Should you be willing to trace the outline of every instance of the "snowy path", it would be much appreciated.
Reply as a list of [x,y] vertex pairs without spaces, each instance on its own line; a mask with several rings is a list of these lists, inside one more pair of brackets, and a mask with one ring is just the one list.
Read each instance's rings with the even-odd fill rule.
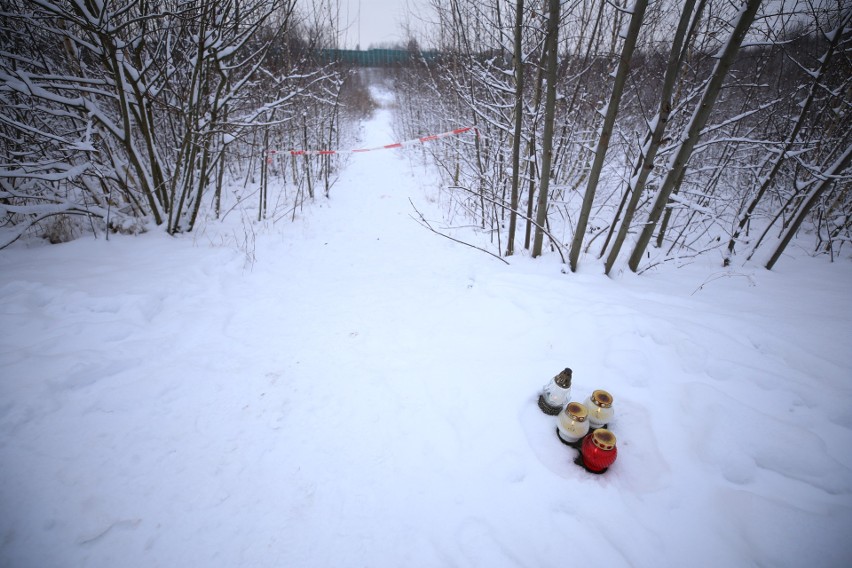
[[[699,270],[610,280],[592,272],[562,276],[554,259],[516,259],[511,266],[435,235],[415,223],[409,197],[430,220],[441,218],[428,187],[429,172],[393,151],[354,155],[328,200],[320,198],[297,220],[256,236],[256,262],[250,273],[232,247],[209,247],[207,235],[172,239],[157,235],[0,252],[0,480],[0,566],[464,566],[562,566],[576,551],[604,566],[843,566],[852,558],[847,532],[852,524],[852,385],[850,267],[813,263],[813,269],[717,279],[691,295],[710,275]],[[574,399],[604,387],[616,396],[619,462],[603,477],[578,469],[534,403],[539,387],[566,365],[575,369]],[[389,109],[365,124],[364,147],[392,141]]]

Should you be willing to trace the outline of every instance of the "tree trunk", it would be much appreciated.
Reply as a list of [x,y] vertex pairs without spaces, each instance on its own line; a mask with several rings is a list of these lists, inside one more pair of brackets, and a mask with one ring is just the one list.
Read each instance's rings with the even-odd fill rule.
[[509,227],[506,252],[506,256],[511,256],[514,252],[514,243],[517,219],[517,212],[519,197],[519,180],[521,133],[523,121],[524,60],[522,52],[522,32],[524,0],[516,0],[516,12],[514,36],[515,90],[515,103],[514,107],[515,119],[512,152],[512,172],[511,201]]
[[547,25],[546,42],[548,46],[548,54],[546,75],[547,85],[545,97],[544,129],[542,143],[542,156],[541,179],[537,204],[538,209],[536,218],[537,224],[533,244],[532,254],[533,258],[541,255],[544,232],[542,228],[546,225],[547,205],[552,157],[553,128],[556,100],[556,86],[558,55],[558,38],[560,10],[560,0],[549,0],[549,15]]
[[794,217],[786,228],[781,239],[771,257],[765,266],[767,270],[771,270],[801,225],[805,218],[822,194],[833,184],[835,180],[852,161],[852,144],[845,151],[823,174],[800,206]]
[[633,7],[627,35],[622,50],[609,102],[606,107],[606,111],[598,142],[592,167],[588,177],[587,186],[576,227],[569,256],[570,270],[576,271],[579,255],[582,248],[583,240],[591,211],[604,162],[628,73],[630,61],[635,48],[647,5],[647,0],[636,0]]
[[548,44],[544,41],[541,56],[536,75],[535,89],[533,95],[533,113],[527,152],[528,192],[524,247],[529,251],[531,244],[536,185],[536,179],[541,173],[536,159],[537,153],[537,126],[540,110],[545,69],[541,65],[548,59]]

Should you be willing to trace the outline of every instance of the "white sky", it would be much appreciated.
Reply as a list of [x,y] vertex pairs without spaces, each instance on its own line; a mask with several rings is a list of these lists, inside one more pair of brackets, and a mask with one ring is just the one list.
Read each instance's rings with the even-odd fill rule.
[[[340,47],[354,49],[357,45],[366,50],[370,45],[403,42],[408,38],[403,30],[406,24],[416,31],[424,27],[421,22],[422,17],[430,18],[430,0],[328,0],[332,6],[339,5],[341,35],[340,40]],[[770,0],[765,11],[780,11],[779,3],[786,8],[795,8],[802,9],[802,0]],[[823,3],[831,5],[837,0],[817,0],[817,4]],[[429,44],[420,36],[421,45],[425,46]]]
[[428,0],[340,0],[340,7],[341,27],[345,27],[346,21],[352,25],[343,32],[344,36],[341,40],[341,46],[353,48],[360,42],[360,48],[365,49],[373,44],[404,41],[403,25],[408,21],[412,27],[417,27],[417,18],[409,16],[409,10],[415,12],[428,4]]

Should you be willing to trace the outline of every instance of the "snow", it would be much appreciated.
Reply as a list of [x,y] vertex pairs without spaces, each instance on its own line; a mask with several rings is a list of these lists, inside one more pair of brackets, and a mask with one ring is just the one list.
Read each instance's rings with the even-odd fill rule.
[[[700,264],[606,278],[591,258],[574,274],[562,274],[557,255],[514,257],[508,265],[421,228],[409,200],[438,228],[443,214],[434,174],[414,148],[352,155],[329,199],[319,198],[290,223],[216,225],[174,239],[159,232],[46,246],[19,243],[0,253],[0,511],[0,566],[490,566],[563,566],[575,554],[600,566],[847,566],[852,558],[852,422],[851,265],[789,254],[773,272],[750,266],[728,271]],[[540,387],[566,366],[574,369],[573,400],[604,387],[615,399],[619,460],[603,475],[591,475],[573,463],[574,451],[558,442],[554,421],[535,406]],[[390,95],[380,92],[385,107],[363,125],[363,147],[392,142]]]

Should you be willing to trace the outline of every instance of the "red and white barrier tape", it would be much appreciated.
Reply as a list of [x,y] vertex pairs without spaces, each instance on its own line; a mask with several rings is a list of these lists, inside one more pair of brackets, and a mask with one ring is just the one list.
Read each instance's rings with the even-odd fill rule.
[[478,130],[474,126],[469,126],[438,134],[426,136],[400,142],[370,148],[346,150],[291,150],[287,151],[271,150],[268,151],[268,159],[277,154],[289,154],[294,156],[309,155],[328,155],[354,153],[359,153],[397,148],[407,145],[417,143],[424,143],[450,136],[459,135],[470,131],[474,131],[478,137]]

